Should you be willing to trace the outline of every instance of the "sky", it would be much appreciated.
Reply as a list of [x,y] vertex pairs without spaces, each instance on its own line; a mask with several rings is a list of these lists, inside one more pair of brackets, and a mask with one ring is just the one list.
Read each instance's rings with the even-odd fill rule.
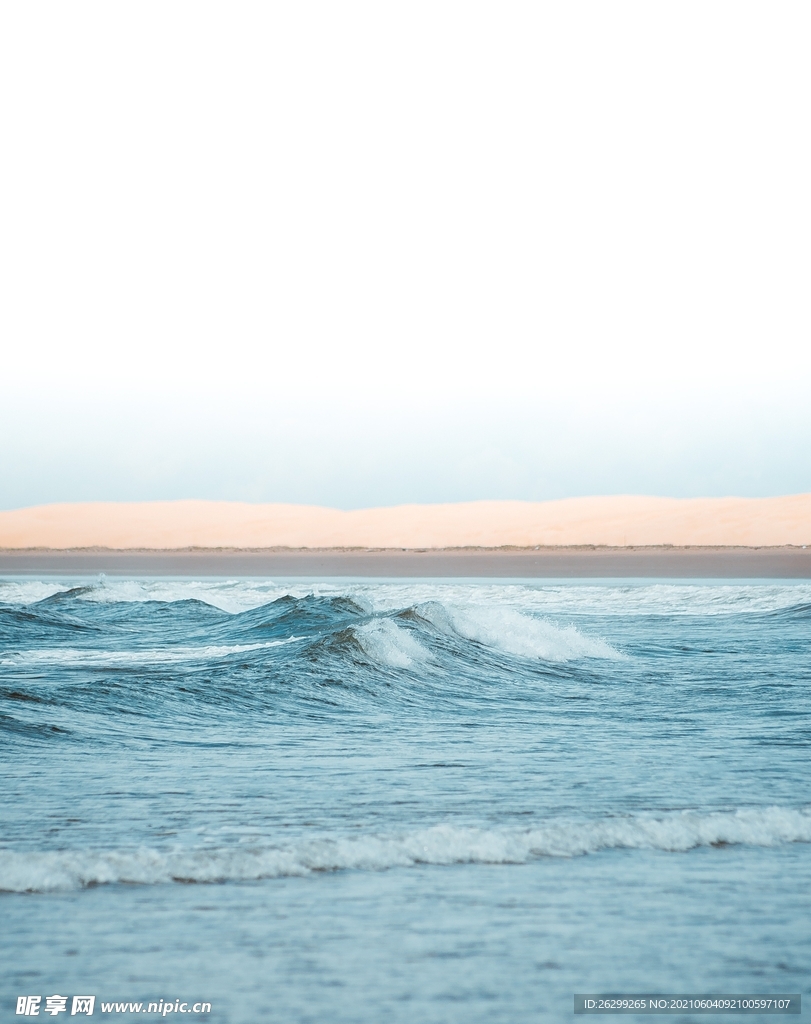
[[811,61],[811,7],[806,3],[693,2],[425,3],[78,3],[7,3],[0,15],[0,509],[62,501],[203,498],[355,507],[500,498],[534,500],[593,494],[767,496],[811,491]]

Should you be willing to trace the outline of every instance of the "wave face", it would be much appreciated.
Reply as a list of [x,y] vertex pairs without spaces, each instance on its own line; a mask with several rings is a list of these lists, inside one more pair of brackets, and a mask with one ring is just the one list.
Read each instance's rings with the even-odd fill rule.
[[523,865],[619,850],[682,854],[702,847],[719,857],[728,846],[764,850],[811,843],[811,710],[809,706],[811,585],[502,585],[436,582],[323,584],[227,580],[99,580],[0,580],[0,727],[4,764],[6,825],[0,850],[0,890],[50,892],[102,884],[237,881],[435,865]]

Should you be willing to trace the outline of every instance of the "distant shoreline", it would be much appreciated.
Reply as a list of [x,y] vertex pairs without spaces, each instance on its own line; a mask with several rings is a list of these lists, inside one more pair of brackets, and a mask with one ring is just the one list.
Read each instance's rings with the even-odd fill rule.
[[685,546],[754,548],[811,545],[811,493],[769,498],[672,498],[625,495],[583,497],[537,502],[511,501],[481,501],[428,505],[409,505],[348,510],[310,506],[199,500],[67,503],[0,512],[0,550],[70,550],[100,548],[119,550],[258,549],[328,550],[333,549],[391,550],[519,549],[592,547],[623,548]]
[[383,549],[336,548],[314,549],[271,548],[251,549],[240,548],[132,549],[0,549],[0,576],[78,576],[103,574],[118,576],[320,577],[549,579],[568,578],[760,578],[811,579],[811,547],[748,547],[694,546],[606,547],[579,546],[575,547],[510,548]]

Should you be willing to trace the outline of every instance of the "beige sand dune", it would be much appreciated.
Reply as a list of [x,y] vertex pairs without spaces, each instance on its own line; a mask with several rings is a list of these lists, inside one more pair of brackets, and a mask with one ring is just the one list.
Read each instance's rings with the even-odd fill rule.
[[347,511],[308,506],[186,500],[169,502],[57,504],[0,512],[0,549],[42,548],[65,549],[100,547],[117,549],[236,548],[413,548],[570,546],[577,545],[637,546],[657,545],[766,546],[811,544],[811,494],[769,498],[711,498],[679,499],[637,496],[584,497],[545,502],[485,501],[453,504],[415,505]]

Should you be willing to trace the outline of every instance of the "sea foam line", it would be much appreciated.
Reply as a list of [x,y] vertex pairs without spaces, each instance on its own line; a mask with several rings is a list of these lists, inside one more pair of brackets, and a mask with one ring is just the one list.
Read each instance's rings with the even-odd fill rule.
[[212,660],[253,651],[284,646],[307,638],[294,636],[284,639],[237,645],[176,646],[128,651],[100,650],[84,650],[73,648],[60,648],[13,652],[0,659],[0,667],[19,667],[43,665],[57,665],[65,667],[129,667],[135,665],[175,663]]
[[169,849],[25,851],[0,850],[0,891],[43,892],[76,889],[98,884],[244,881],[346,870],[381,870],[418,865],[485,864],[523,864],[545,857],[572,857],[612,849],[647,849],[681,853],[698,847],[740,845],[771,847],[794,842],[811,842],[811,811],[768,806],[723,812],[686,811],[582,821],[553,820],[531,829],[483,829],[442,824],[400,835],[370,835],[350,838],[325,836],[303,839],[293,844]]

